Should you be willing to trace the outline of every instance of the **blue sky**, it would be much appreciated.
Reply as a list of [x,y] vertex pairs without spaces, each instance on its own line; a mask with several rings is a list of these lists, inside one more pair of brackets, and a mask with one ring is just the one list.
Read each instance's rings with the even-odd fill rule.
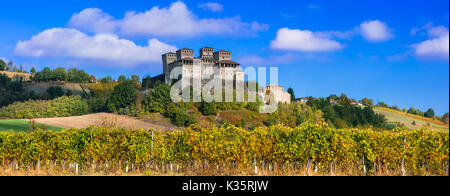
[[449,110],[449,65],[448,46],[449,2],[444,0],[422,1],[363,1],[359,0],[347,1],[282,1],[256,0],[240,1],[234,0],[218,1],[174,1],[158,0],[150,1],[120,0],[34,1],[1,1],[0,22],[0,58],[11,60],[27,69],[49,67],[81,68],[98,77],[126,75],[155,76],[162,72],[160,53],[184,47],[195,49],[197,55],[199,48],[206,46],[233,51],[233,60],[240,62],[243,66],[279,66],[279,84],[287,88],[292,86],[297,97],[308,96],[318,97],[344,93],[355,99],[366,97],[404,108],[413,106],[422,110],[433,108],[439,116]]

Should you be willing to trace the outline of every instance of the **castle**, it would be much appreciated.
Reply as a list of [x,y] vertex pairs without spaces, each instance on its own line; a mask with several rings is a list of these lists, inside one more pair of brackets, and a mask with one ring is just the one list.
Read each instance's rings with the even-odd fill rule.
[[[184,67],[182,75],[186,75],[186,72],[190,72],[191,78],[196,78],[201,77],[201,74],[204,73],[207,68],[218,68],[223,80],[230,80],[234,82],[239,81],[243,82],[244,78],[244,73],[240,67],[240,64],[231,60],[231,52],[223,50],[215,51],[214,52],[214,48],[208,47],[204,47],[200,49],[200,57],[194,57],[194,50],[186,48],[181,49],[174,52],[166,53],[162,55],[163,69],[163,75],[167,84],[170,80],[170,74],[173,69],[177,67]],[[194,72],[194,65],[198,65],[201,67],[201,71]],[[202,82],[206,82],[204,79]]]
[[[230,81],[235,85],[239,82],[244,82],[244,72],[241,68],[239,63],[231,60],[232,52],[223,50],[215,51],[214,48],[208,47],[204,47],[199,50],[200,55],[197,58],[193,49],[183,48],[174,52],[166,53],[162,55],[163,69],[163,74],[159,77],[167,83],[171,82],[170,76],[172,69],[179,67],[183,67],[181,76],[188,74],[193,78],[201,78],[203,73],[213,69],[206,69],[209,68],[217,68],[220,72],[223,82]],[[273,93],[275,102],[290,103],[290,94],[284,91],[284,88],[278,85],[272,84],[265,87],[264,93],[258,93],[258,95],[262,100],[271,93]],[[194,71],[194,66],[199,66],[201,70]],[[209,81],[202,79],[202,84],[203,84]],[[185,86],[190,85],[191,84],[182,84],[182,89]],[[206,74],[213,74],[212,71]]]

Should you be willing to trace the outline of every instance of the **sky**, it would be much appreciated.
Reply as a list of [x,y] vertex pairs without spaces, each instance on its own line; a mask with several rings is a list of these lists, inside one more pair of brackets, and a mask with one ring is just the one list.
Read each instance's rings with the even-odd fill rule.
[[185,47],[194,49],[197,55],[200,48],[205,46],[232,51],[232,60],[239,62],[243,68],[251,66],[279,67],[278,83],[286,89],[292,87],[297,97],[326,97],[330,95],[344,93],[349,97],[359,100],[366,97],[402,108],[416,107],[424,111],[432,107],[438,116],[449,110],[449,1],[443,0],[422,1],[388,0],[369,1],[353,0],[330,1],[320,0],[299,1],[245,0],[172,1],[166,0],[140,1],[136,0],[67,0],[63,1],[49,0],[32,1],[12,0],[3,0],[0,4],[0,58],[22,66],[28,71],[32,66],[39,70],[45,67],[81,68],[99,78],[110,75],[116,78],[120,75],[156,76],[162,72],[161,54]]

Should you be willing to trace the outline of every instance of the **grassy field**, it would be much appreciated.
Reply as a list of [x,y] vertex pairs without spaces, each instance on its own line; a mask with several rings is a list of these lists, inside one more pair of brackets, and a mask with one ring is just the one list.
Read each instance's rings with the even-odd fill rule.
[[[414,129],[416,129],[420,128],[429,124],[432,128],[449,130],[449,125],[437,120],[432,119],[403,112],[390,109],[389,108],[375,107],[374,110],[377,113],[385,115],[386,118],[389,124],[390,123],[395,124],[400,123],[404,124],[407,128]],[[412,123],[415,122],[415,125]]]
[[[19,131],[28,131],[30,130],[30,126],[29,121],[23,120],[0,120],[0,131],[6,131],[10,130]],[[43,126],[47,129],[53,130],[57,131],[62,129],[61,128],[44,124],[38,123],[35,124],[39,127]]]

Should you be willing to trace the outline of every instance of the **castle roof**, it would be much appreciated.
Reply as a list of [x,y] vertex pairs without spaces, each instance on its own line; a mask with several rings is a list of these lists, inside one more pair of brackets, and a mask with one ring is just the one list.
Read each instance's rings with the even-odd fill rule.
[[220,63],[234,64],[239,65],[241,64],[230,60],[221,60]]
[[221,50],[219,50],[217,51],[215,52],[229,52],[231,51]]
[[193,49],[185,48],[183,48],[177,51],[184,50],[189,50],[193,51]]

